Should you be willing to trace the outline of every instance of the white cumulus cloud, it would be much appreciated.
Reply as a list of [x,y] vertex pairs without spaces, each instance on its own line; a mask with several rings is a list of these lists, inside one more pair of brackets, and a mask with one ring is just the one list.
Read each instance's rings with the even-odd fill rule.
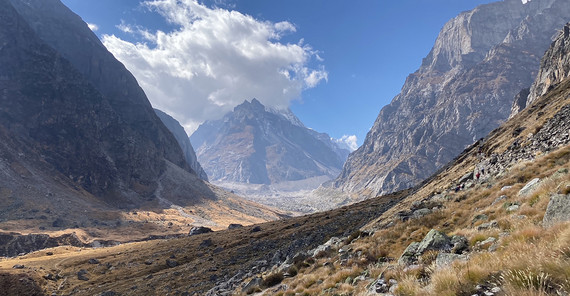
[[90,29],[94,32],[98,30],[99,29],[98,25],[91,23],[87,23],[87,24],[89,28]]
[[219,118],[246,99],[258,98],[266,106],[281,108],[288,107],[291,100],[299,99],[304,90],[311,88],[328,79],[328,74],[323,65],[317,64],[322,61],[314,49],[302,40],[296,43],[280,43],[284,35],[296,32],[295,25],[285,21],[275,23],[259,20],[237,11],[216,7],[209,7],[194,0],[155,0],[144,2],[145,6],[158,13],[177,28],[168,32],[150,30],[146,28],[122,23],[118,26],[123,32],[135,34],[143,41],[133,43],[112,35],[103,35],[103,43],[135,76],[154,106],[170,114],[180,121],[191,134],[204,120]]
[[357,136],[355,135],[345,135],[338,139],[332,139],[338,146],[342,148],[347,149],[351,152],[355,151],[358,147],[357,140]]

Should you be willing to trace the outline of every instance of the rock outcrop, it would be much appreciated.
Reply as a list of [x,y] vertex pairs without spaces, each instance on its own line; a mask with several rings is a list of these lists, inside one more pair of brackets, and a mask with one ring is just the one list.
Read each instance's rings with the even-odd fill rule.
[[221,120],[205,122],[191,135],[190,139],[194,146],[199,160],[211,181],[217,181],[256,184],[274,184],[287,181],[297,181],[320,176],[327,176],[332,179],[341,169],[348,151],[340,149],[333,143],[328,135],[315,132],[307,128],[289,111],[284,113],[267,108],[254,98],[251,102],[247,101],[236,107]]
[[26,253],[42,249],[64,245],[82,247],[87,246],[74,234],[66,234],[59,236],[52,237],[46,234],[33,234],[23,235],[15,233],[0,233],[0,256],[5,257],[16,256],[22,253]]
[[343,191],[370,197],[390,192],[417,184],[448,162],[476,140],[485,136],[510,116],[513,98],[521,89],[529,87],[534,80],[542,57],[556,33],[570,18],[570,6],[568,0],[538,0],[525,2],[510,0],[483,5],[461,14],[447,23],[441,31],[432,50],[423,61],[420,69],[408,77],[400,94],[395,97],[390,104],[383,108],[361,147],[349,156],[341,174],[332,185]]
[[444,233],[433,229],[428,232],[421,242],[412,242],[404,251],[398,261],[399,265],[408,265],[417,263],[419,257],[428,251],[435,251],[441,254],[445,253],[450,255],[443,255],[441,259],[442,263],[452,261],[461,257],[454,256],[468,250],[467,238],[461,236],[453,236],[451,238]]
[[159,118],[175,137],[183,152],[186,160],[192,170],[203,180],[208,180],[207,174],[205,172],[198,161],[196,156],[195,151],[190,142],[189,138],[184,129],[177,120],[172,117],[166,113],[158,109],[154,109]]
[[[563,28],[558,36],[550,48],[543,57],[541,61],[540,70],[535,81],[530,90],[525,105],[529,105],[541,96],[545,94],[565,79],[570,76],[570,23],[567,23]],[[516,110],[513,115],[517,113]]]
[[551,196],[545,215],[543,219],[543,226],[547,227],[562,222],[570,221],[570,194],[562,195],[564,194],[556,194]]

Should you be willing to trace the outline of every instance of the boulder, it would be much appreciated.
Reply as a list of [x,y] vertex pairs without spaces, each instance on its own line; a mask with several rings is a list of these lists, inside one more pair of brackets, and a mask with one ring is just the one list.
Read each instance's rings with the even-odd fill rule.
[[229,224],[228,229],[234,229],[241,228],[244,226],[241,224]]
[[480,225],[477,228],[478,231],[487,230],[493,228],[498,228],[499,226],[497,221],[494,220]]
[[253,292],[254,289],[258,287],[260,287],[263,282],[263,279],[260,277],[255,277],[246,284],[242,290],[243,291],[247,292],[245,293]]
[[493,245],[496,243],[497,239],[494,237],[490,237],[486,239],[486,240],[478,242],[476,245],[476,248],[481,249],[488,249]]
[[551,196],[543,220],[543,226],[548,227],[553,225],[559,222],[570,221],[570,194],[562,195],[564,194],[556,194]]
[[318,255],[319,253],[324,252],[328,252],[334,247],[338,247],[341,241],[338,237],[332,237],[324,244],[319,246],[313,250],[309,252],[314,257]]
[[494,205],[502,201],[507,199],[507,196],[506,195],[502,195],[500,196],[494,200],[492,204],[490,205]]
[[256,226],[252,228],[250,232],[253,233],[258,232],[262,230],[260,226]]
[[476,215],[472,220],[472,224],[476,223],[478,221],[487,221],[489,219],[488,215],[484,214],[478,214],[480,215]]
[[170,268],[172,268],[178,266],[178,262],[176,260],[168,259],[166,261],[166,265]]
[[419,247],[420,243],[416,242],[412,242],[404,251],[398,261],[399,265],[409,265],[415,263],[413,262],[417,260],[417,251]]
[[[427,251],[433,250],[440,251],[448,251],[452,250],[453,246],[452,241],[447,235],[432,228],[420,243],[414,242],[408,246],[400,257],[398,261],[399,265],[408,265],[413,264],[417,261],[418,257]],[[456,241],[459,243],[460,239],[456,237]]]
[[440,268],[450,265],[455,261],[459,260],[463,261],[467,261],[468,260],[468,256],[466,255],[462,255],[450,253],[439,253],[436,259],[436,265],[439,269]]
[[431,210],[426,208],[422,208],[422,209],[415,210],[412,215],[413,218],[416,219],[423,217],[431,213],[432,212]]
[[88,272],[84,269],[81,269],[78,273],[77,271],[77,276],[78,280],[87,281],[90,279],[85,276]]
[[525,185],[518,193],[519,196],[524,196],[529,194],[537,188],[540,183],[540,178],[534,178]]
[[389,292],[389,287],[390,289],[389,283],[385,279],[381,278],[379,279],[377,279],[371,286],[370,284],[369,292],[372,293],[385,293]]
[[420,243],[417,250],[417,254],[421,255],[425,252],[431,250],[446,250],[451,249],[451,239],[445,234],[432,228]]
[[472,170],[471,172],[469,172],[460,178],[458,181],[459,184],[467,182],[468,180],[472,180],[474,175]]
[[508,207],[507,207],[506,211],[508,212],[512,212],[517,211],[520,207],[519,205],[515,204],[513,205],[512,205]]
[[457,254],[462,254],[463,252],[468,250],[469,246],[469,244],[467,238],[463,236],[458,235],[454,235],[451,239],[452,249],[451,248],[452,253]]
[[213,232],[211,228],[200,226],[198,227],[192,227],[188,235],[191,236],[196,235]]

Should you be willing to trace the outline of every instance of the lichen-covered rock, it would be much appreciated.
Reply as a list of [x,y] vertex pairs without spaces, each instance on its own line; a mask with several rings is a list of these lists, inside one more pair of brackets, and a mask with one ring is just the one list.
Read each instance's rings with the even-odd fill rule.
[[[410,265],[416,263],[419,257],[427,251],[433,250],[440,251],[450,251],[454,246],[451,239],[445,234],[432,228],[424,238],[421,242],[412,242],[404,251],[398,261],[399,265]],[[461,240],[460,236],[455,238],[456,243],[460,244]],[[464,248],[458,245],[458,249],[464,250]]]
[[548,227],[560,222],[570,221],[570,194],[562,195],[564,194],[556,194],[551,196],[546,212],[543,219],[543,226]]
[[414,219],[418,219],[425,216],[430,214],[431,212],[432,214],[432,210],[426,208],[422,208],[422,209],[415,210],[412,214],[412,216]]
[[437,257],[436,258],[436,265],[439,269],[440,268],[447,266],[458,260],[467,261],[468,259],[467,255],[462,255],[450,253],[439,253]]
[[414,262],[417,258],[417,253],[420,243],[416,242],[412,242],[404,251],[398,261],[399,265],[409,265],[414,263]]
[[318,255],[323,252],[329,252],[333,247],[337,247],[341,243],[341,239],[337,237],[332,237],[332,238],[328,240],[325,244],[319,246],[313,250],[309,252],[314,258]]
[[447,250],[451,249],[451,240],[445,233],[432,229],[424,238],[419,244],[417,250],[417,254],[422,254],[427,251],[432,250]]
[[540,178],[534,178],[525,185],[518,193],[519,196],[525,196],[531,193],[537,188],[540,183]]
[[466,237],[459,235],[456,235],[452,236],[451,241],[452,247],[451,252],[457,254],[461,254],[469,249],[469,243]]

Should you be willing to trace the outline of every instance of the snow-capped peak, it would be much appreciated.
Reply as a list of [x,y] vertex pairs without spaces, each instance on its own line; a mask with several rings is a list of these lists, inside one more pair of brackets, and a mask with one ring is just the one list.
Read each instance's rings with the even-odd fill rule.
[[283,109],[272,107],[268,107],[266,106],[265,108],[267,112],[269,112],[280,116],[284,118],[288,121],[297,126],[301,127],[305,127],[304,125],[300,120],[289,108]]

